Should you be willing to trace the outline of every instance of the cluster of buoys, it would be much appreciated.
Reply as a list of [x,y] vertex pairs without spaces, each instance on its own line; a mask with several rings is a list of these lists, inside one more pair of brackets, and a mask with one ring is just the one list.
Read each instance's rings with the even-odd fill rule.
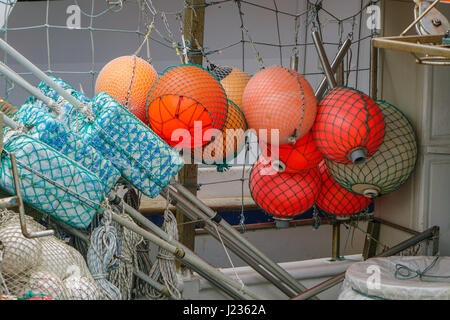
[[158,77],[150,64],[136,57],[120,57],[107,64],[99,74],[96,89],[105,91],[123,104],[171,146],[190,150],[195,158],[209,164],[222,164],[236,157],[245,144],[245,130],[252,129],[256,134],[262,153],[252,168],[249,185],[252,197],[259,207],[277,219],[289,219],[307,211],[315,204],[325,213],[335,216],[349,216],[358,213],[367,208],[372,198],[396,190],[408,179],[414,168],[417,155],[416,140],[412,126],[404,114],[387,102],[374,100],[362,92],[346,86],[334,86],[318,102],[310,84],[301,74],[291,69],[280,66],[274,66],[263,69],[251,77],[246,73],[236,68],[211,65],[206,69],[197,65],[185,64],[168,68]]

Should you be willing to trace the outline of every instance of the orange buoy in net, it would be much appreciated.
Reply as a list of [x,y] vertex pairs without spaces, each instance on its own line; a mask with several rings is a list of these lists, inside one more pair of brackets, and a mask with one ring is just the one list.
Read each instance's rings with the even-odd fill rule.
[[318,105],[317,117],[312,129],[314,141],[321,152],[327,159],[341,163],[349,163],[360,164],[364,163],[366,158],[370,157],[373,153],[377,151],[383,139],[385,126],[382,113],[375,101],[365,94],[355,89],[339,86],[328,91]]
[[154,68],[146,61],[136,56],[121,56],[111,61],[104,66],[97,77],[95,89],[95,93],[105,92],[115,99],[122,105],[126,107],[138,118],[145,123],[147,122],[145,107],[146,98],[148,93],[158,76]]
[[210,65],[209,69],[218,79],[222,85],[227,95],[228,99],[232,101],[240,108],[242,108],[242,98],[245,88],[251,77],[245,72],[237,68],[231,67],[225,67],[213,65]]
[[[222,129],[227,118],[228,103],[224,89],[216,77],[200,66],[188,64],[168,68],[158,79],[148,94],[146,105],[147,118],[150,127],[164,140],[170,145],[182,148],[194,148],[202,146],[209,142],[203,139],[204,133],[210,129]],[[194,133],[196,127],[200,128],[201,136],[197,137]]]
[[312,133],[309,132],[294,144],[278,145],[278,160],[274,154],[272,157],[272,146],[267,144],[268,152],[268,156],[272,158],[272,164],[273,169],[279,172],[292,173],[296,173],[316,167],[322,161],[323,157],[317,148],[313,140]]
[[[260,71],[253,76],[248,83],[244,91],[242,103],[242,110],[246,119],[250,129],[255,129],[259,139],[264,142],[282,145],[287,144],[301,138],[311,129],[316,115],[317,107],[317,101],[311,87],[307,81],[296,71],[279,66],[273,66]],[[278,130],[279,134],[279,141],[272,141],[271,134],[271,130]],[[267,129],[267,134],[263,133],[262,129]]]
[[17,112],[17,107],[12,105],[5,100],[1,98],[0,99],[0,111],[4,113],[6,116],[10,117],[14,116]]
[[322,182],[319,194],[316,201],[317,206],[322,210],[327,213],[334,216],[348,216],[359,213],[368,207],[371,201],[372,200],[361,195],[358,195],[348,191],[340,186],[329,173],[324,161],[319,164],[319,170]]
[[320,176],[317,167],[296,174],[280,173],[274,170],[269,163],[267,163],[261,156],[255,164],[254,164],[250,173],[249,184],[251,195],[256,204],[265,212],[281,220],[289,220],[296,216],[305,212],[313,206],[320,190]]
[[193,149],[193,154],[195,159],[201,161],[206,164],[210,164],[217,165],[219,172],[228,167],[228,162],[235,158],[242,150],[245,144],[245,138],[247,127],[246,121],[242,112],[236,104],[230,100],[228,100],[228,111],[227,118],[219,138],[215,138],[212,142],[202,147],[201,150]]

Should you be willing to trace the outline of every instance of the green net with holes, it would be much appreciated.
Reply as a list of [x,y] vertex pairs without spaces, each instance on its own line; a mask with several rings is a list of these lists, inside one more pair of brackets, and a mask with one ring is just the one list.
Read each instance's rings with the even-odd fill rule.
[[326,159],[326,165],[330,173],[339,185],[354,193],[365,195],[371,197],[390,193],[398,189],[406,182],[413,172],[416,163],[417,155],[417,143],[414,130],[409,120],[399,109],[385,101],[377,101],[384,118],[385,126],[385,134],[382,142],[378,150],[361,165],[347,164],[337,163]]
[[0,187],[11,194],[16,194],[9,153],[14,152],[16,157],[22,197],[25,202],[40,211],[48,214],[63,222],[76,228],[83,229],[88,227],[104,199],[104,186],[96,175],[42,142],[17,131],[7,131],[4,140],[4,149],[1,155],[0,182]]

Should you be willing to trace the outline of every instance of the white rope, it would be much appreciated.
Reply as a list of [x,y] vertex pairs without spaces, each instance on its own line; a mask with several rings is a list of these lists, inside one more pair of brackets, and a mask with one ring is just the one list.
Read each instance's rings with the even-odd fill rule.
[[110,208],[106,208],[100,226],[94,229],[91,235],[91,242],[87,254],[87,263],[90,271],[94,279],[103,290],[109,300],[121,300],[121,294],[118,288],[113,285],[112,283],[107,280],[108,274],[114,266],[116,262],[114,257],[116,254],[118,249],[117,236],[117,231],[115,227],[111,225],[111,213]]
[[[178,279],[177,275],[174,255],[168,251],[159,247],[156,261],[150,272],[150,277],[166,286],[171,296],[181,300],[181,294],[178,288]],[[169,238],[178,241],[178,228],[176,219],[172,212],[169,210],[170,194],[168,191],[166,207],[164,214],[164,222],[162,228],[168,234]],[[158,299],[167,298],[163,294],[153,289],[149,289],[149,296],[154,299]]]

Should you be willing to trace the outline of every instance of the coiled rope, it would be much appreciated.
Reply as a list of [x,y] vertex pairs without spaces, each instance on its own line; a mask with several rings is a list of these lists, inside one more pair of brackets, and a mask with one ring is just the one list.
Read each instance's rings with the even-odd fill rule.
[[117,230],[111,223],[112,219],[111,210],[108,203],[106,202],[107,209],[103,211],[103,217],[100,225],[94,229],[91,235],[91,242],[87,254],[87,263],[90,271],[94,279],[104,292],[108,299],[113,300],[121,300],[121,293],[117,287],[107,280],[108,273],[118,266],[116,256],[120,256],[120,248],[117,237]]

